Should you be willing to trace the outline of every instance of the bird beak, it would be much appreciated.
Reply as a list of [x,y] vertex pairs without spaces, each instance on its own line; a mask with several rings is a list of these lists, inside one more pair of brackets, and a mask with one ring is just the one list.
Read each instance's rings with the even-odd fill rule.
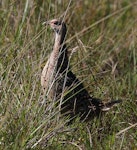
[[48,21],[46,21],[41,24],[43,25],[49,25],[51,23]]

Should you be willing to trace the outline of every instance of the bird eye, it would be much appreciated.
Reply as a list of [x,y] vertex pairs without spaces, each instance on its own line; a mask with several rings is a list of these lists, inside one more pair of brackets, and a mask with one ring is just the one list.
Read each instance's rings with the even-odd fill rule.
[[59,21],[55,21],[54,24],[56,25],[60,25],[60,22]]

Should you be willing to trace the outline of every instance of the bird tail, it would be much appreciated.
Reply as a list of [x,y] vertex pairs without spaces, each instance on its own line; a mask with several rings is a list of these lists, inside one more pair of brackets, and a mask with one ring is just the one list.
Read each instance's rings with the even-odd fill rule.
[[111,108],[117,104],[122,102],[122,100],[115,100],[108,102],[103,104],[105,105],[100,109],[103,111],[107,111],[111,109]]

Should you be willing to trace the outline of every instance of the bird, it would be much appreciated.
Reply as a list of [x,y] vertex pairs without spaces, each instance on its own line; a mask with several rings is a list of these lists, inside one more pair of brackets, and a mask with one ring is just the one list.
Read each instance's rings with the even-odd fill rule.
[[54,19],[44,22],[44,24],[48,25],[54,32],[54,42],[53,49],[48,59],[46,64],[43,69],[41,76],[41,85],[44,92],[51,101],[57,102],[58,100],[58,105],[60,106],[60,110],[61,114],[69,116],[70,118],[74,118],[77,116],[79,116],[81,120],[87,120],[96,116],[99,116],[102,112],[110,110],[114,105],[121,102],[121,100],[114,100],[104,103],[101,99],[90,96],[89,92],[85,89],[83,84],[76,76],[71,70],[71,68],[69,64],[69,60],[67,47],[65,42],[66,38],[67,29],[66,25],[64,21],[60,19]]

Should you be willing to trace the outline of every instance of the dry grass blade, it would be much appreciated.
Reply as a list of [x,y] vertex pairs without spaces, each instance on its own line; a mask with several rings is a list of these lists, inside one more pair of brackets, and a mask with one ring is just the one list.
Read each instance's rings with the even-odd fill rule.
[[119,135],[124,133],[131,129],[132,128],[136,127],[137,125],[137,123],[134,124],[120,131],[116,134],[116,136],[120,136]]
[[[1,32],[0,37],[0,149],[5,150],[19,149],[24,150],[33,148],[34,150],[41,149],[54,149],[58,150],[63,149],[77,149],[81,150],[90,149],[94,149],[98,150],[105,149],[136,149],[136,145],[137,111],[136,107],[137,103],[136,99],[137,91],[137,45],[136,43],[137,39],[136,35],[137,27],[137,4],[136,0],[131,1],[127,0],[107,1],[109,0],[93,1],[89,0],[83,1],[82,0],[76,1],[71,0],[67,1],[63,1],[59,0],[55,1],[34,1],[0,0],[0,28]],[[105,101],[109,101],[111,98],[123,100],[122,104],[106,114],[102,117],[91,120],[87,123],[82,122],[79,117],[75,118],[73,124],[69,124],[70,121],[68,117],[62,117],[59,112],[59,107],[56,107],[60,101],[60,97],[56,103],[51,101],[46,97],[43,98],[40,83],[40,77],[43,66],[48,58],[49,53],[52,51],[53,37],[52,31],[48,28],[42,26],[41,21],[50,20],[54,18],[61,18],[67,23],[68,31],[66,36],[68,45],[70,48],[70,54],[69,61],[71,68],[75,73],[81,82],[84,82],[85,87],[92,96],[99,97]],[[71,88],[67,91],[63,88],[64,95],[71,91]],[[69,95],[67,101],[76,93]],[[73,86],[72,90],[78,86]]]
[[105,17],[101,19],[93,24],[92,24],[89,26],[83,29],[82,31],[78,32],[78,33],[67,40],[66,43],[69,42],[70,42],[75,38],[79,36],[82,36],[84,34],[90,29],[104,21],[122,12],[123,11],[124,11],[135,5],[137,5],[136,1],[135,3],[131,4],[129,4],[129,5],[122,8],[120,10],[116,11],[113,13],[109,15],[108,15]]

